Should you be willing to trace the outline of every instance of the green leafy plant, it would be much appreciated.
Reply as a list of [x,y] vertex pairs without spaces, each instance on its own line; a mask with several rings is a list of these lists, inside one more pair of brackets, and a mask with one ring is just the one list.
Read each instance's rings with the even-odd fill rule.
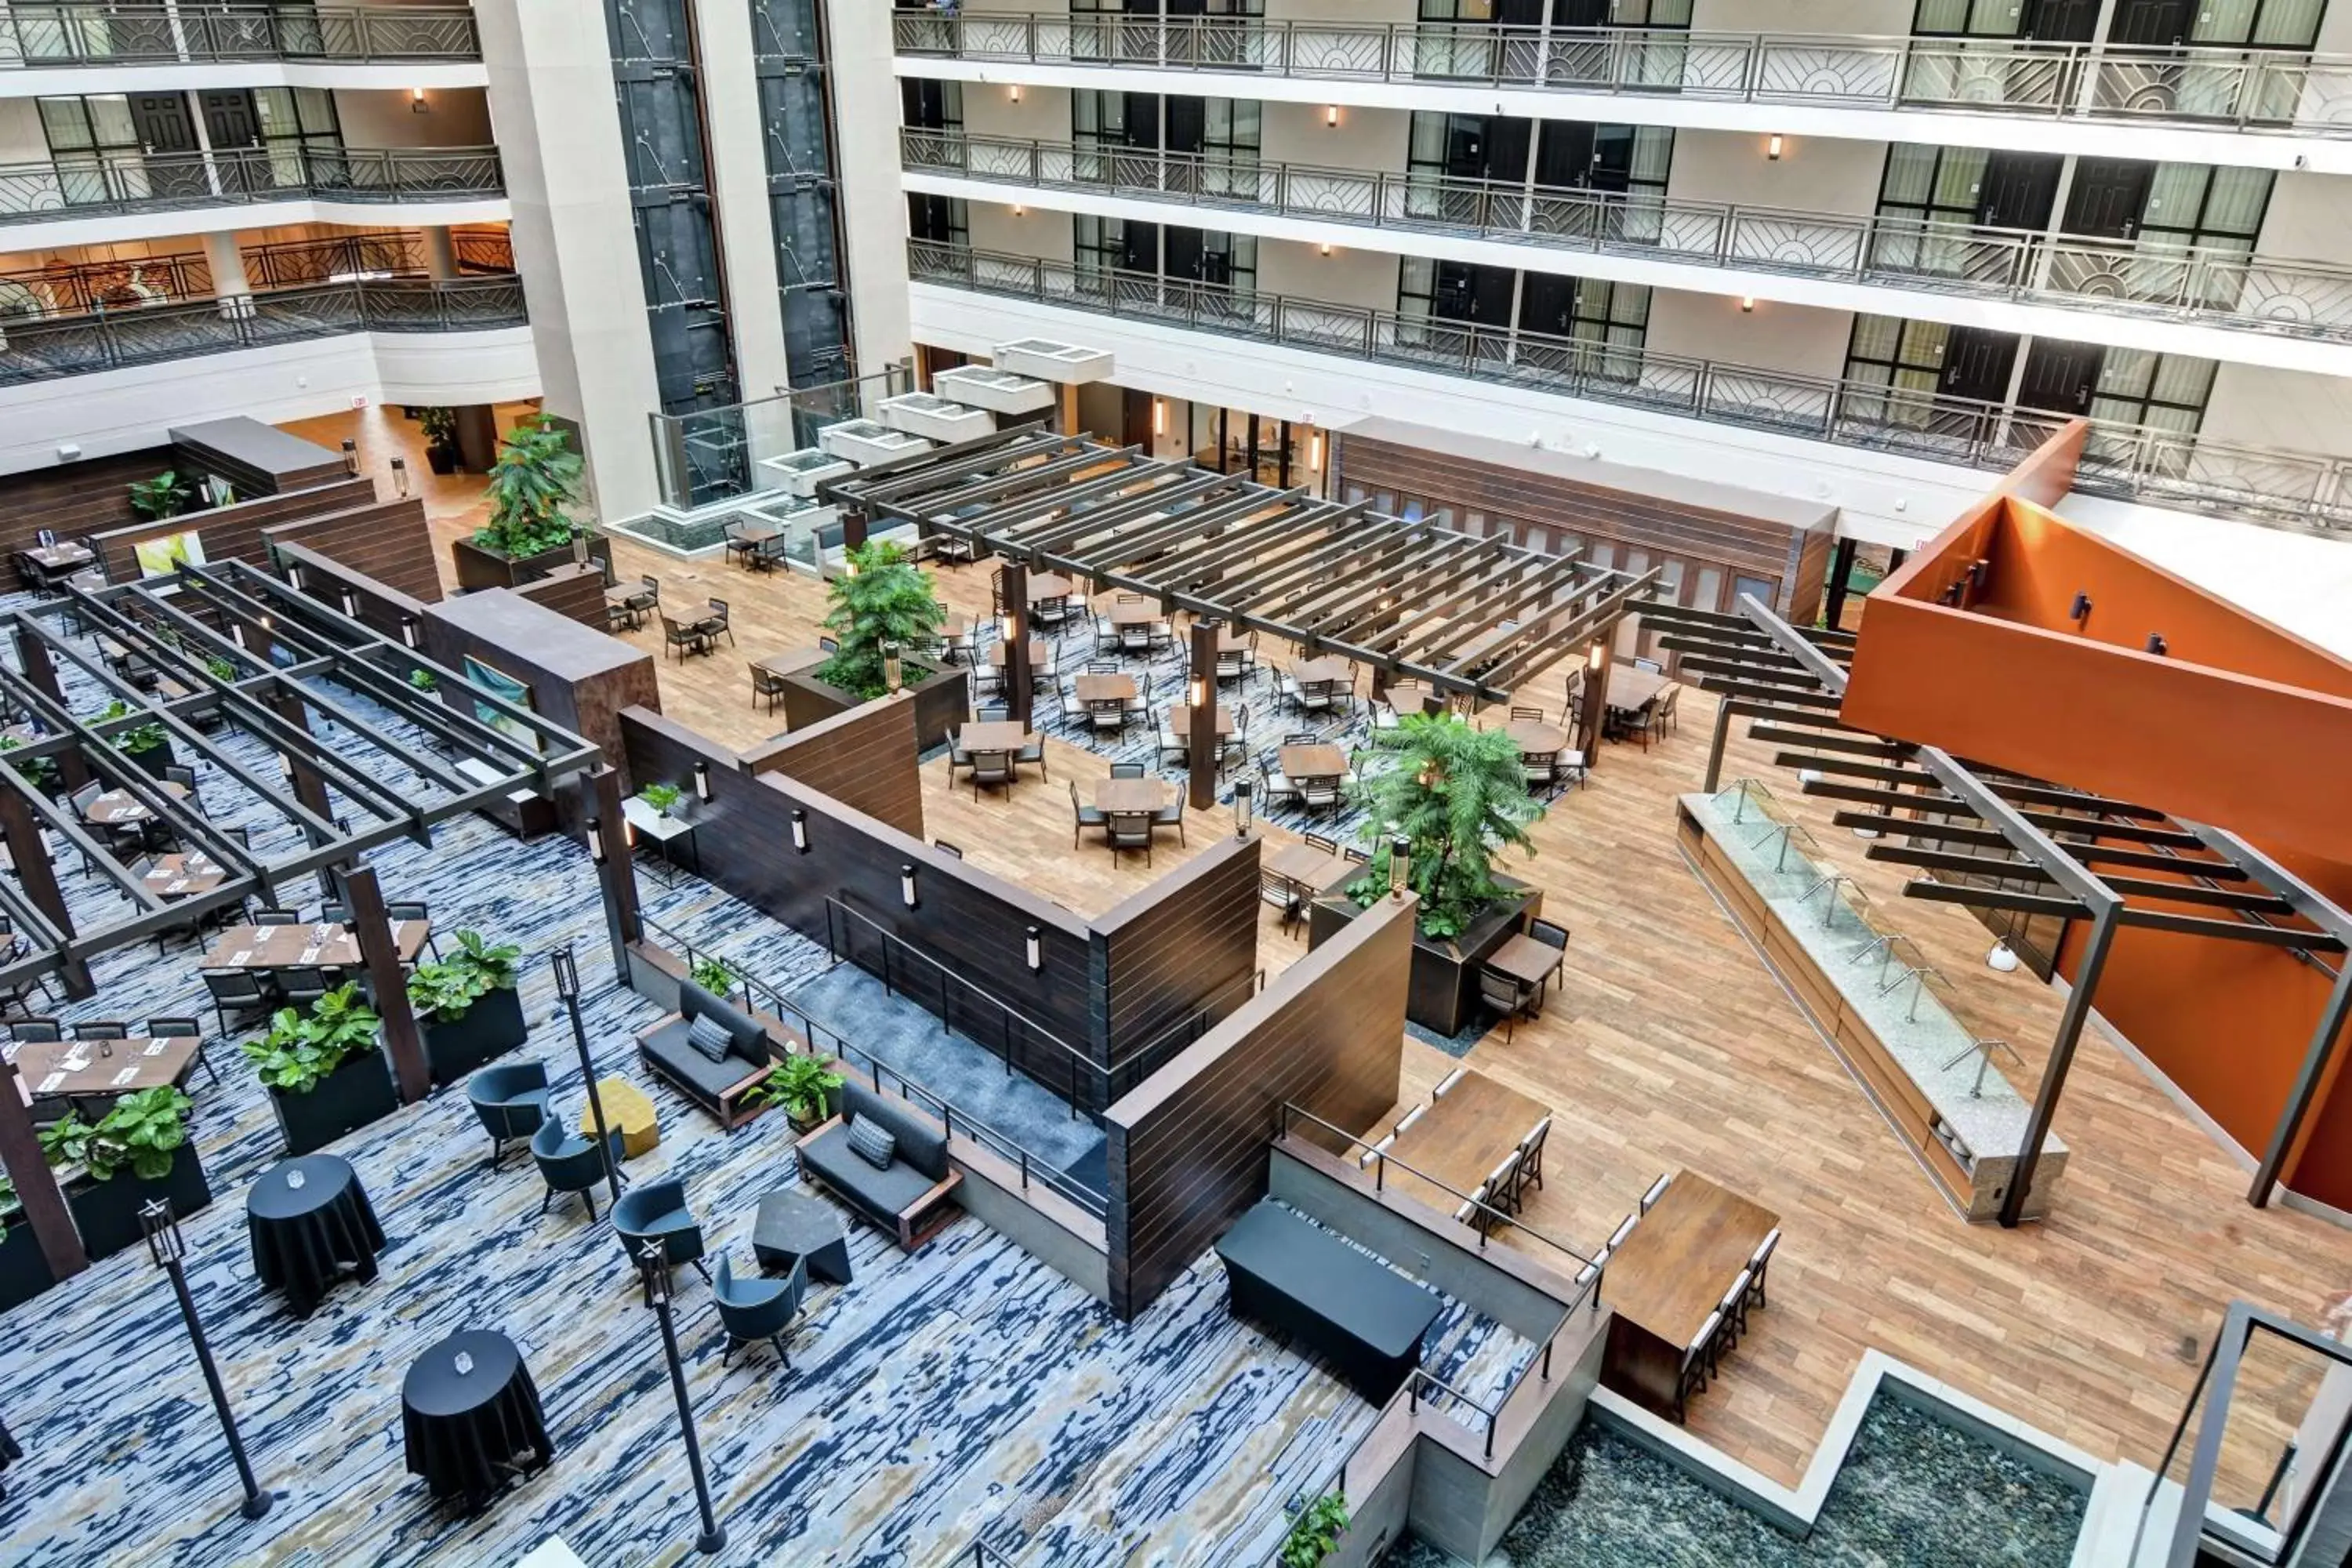
[[695,960],[689,975],[694,984],[713,994],[723,998],[731,994],[737,983],[736,972],[724,961],[713,958]]
[[576,527],[563,509],[575,499],[583,464],[565,431],[540,417],[520,423],[508,437],[489,472],[490,521],[473,535],[474,542],[514,559],[525,559],[560,549],[571,542]]
[[655,783],[645,785],[638,793],[640,798],[660,814],[666,816],[683,799],[683,791],[677,786],[665,783]]
[[847,569],[828,585],[831,608],[823,624],[836,636],[837,650],[814,671],[818,679],[867,700],[887,694],[883,644],[896,641],[902,648],[902,683],[912,684],[932,672],[904,656],[934,642],[948,616],[930,578],[890,542],[878,542],[847,552]]
[[793,1053],[772,1068],[766,1078],[746,1094],[746,1099],[755,1104],[782,1104],[792,1120],[803,1124],[822,1120],[828,1111],[830,1096],[844,1086],[845,1079],[822,1058],[813,1054]]
[[431,445],[454,452],[457,444],[457,414],[453,407],[433,405],[421,407],[415,413],[422,432]]
[[191,1103],[187,1096],[168,1085],[125,1095],[94,1125],[71,1113],[40,1131],[39,1138],[46,1157],[51,1165],[79,1163],[98,1182],[109,1181],[126,1168],[142,1180],[158,1180],[170,1173],[175,1152],[187,1142],[184,1117]]
[[12,1182],[4,1174],[0,1174],[0,1222],[4,1222],[10,1216],[19,1212],[21,1207]]
[[166,470],[151,479],[130,482],[127,487],[132,510],[142,520],[157,521],[171,518],[189,510],[194,497],[194,486],[173,470]]
[[[149,721],[118,732],[112,739],[112,743],[126,753],[140,753],[158,749],[167,743],[168,736],[161,721]],[[135,711],[128,702],[119,700],[109,701],[100,717],[101,722],[125,718]]]
[[514,989],[520,948],[511,944],[491,945],[477,931],[459,930],[456,934],[457,950],[443,961],[421,964],[412,971],[406,985],[411,1004],[440,1023],[453,1023],[462,1018],[476,1002],[494,989]]
[[[52,758],[36,757],[9,764],[24,778],[40,787],[47,788],[56,777],[56,766]],[[15,736],[0,736],[0,752],[19,749],[26,743]]]
[[326,993],[313,1003],[307,1014],[283,1007],[272,1015],[268,1034],[262,1039],[245,1042],[241,1048],[266,1086],[284,1093],[309,1093],[348,1060],[374,1045],[381,1022],[380,1016],[360,1000],[356,983],[351,983]]
[[218,656],[208,656],[205,661],[207,671],[216,679],[226,682],[236,680],[237,673],[236,667],[228,658]]
[[1349,1510],[1344,1494],[1336,1490],[1318,1498],[1298,1510],[1280,1547],[1281,1568],[1318,1568],[1337,1544],[1349,1521]]
[[437,689],[437,679],[432,671],[421,668],[411,671],[407,682],[418,691],[429,692]]
[[1421,932],[1440,940],[1458,936],[1502,893],[1491,872],[1494,857],[1507,846],[1535,853],[1527,827],[1544,814],[1541,805],[1527,794],[1517,743],[1503,730],[1479,731],[1453,714],[1407,714],[1394,729],[1374,732],[1371,744],[1389,758],[1386,766],[1367,770],[1352,792],[1369,814],[1366,838],[1374,852],[1366,874],[1347,889],[1359,907],[1369,907],[1386,893],[1390,879],[1390,840],[1400,835],[1411,840],[1409,884],[1421,900]]

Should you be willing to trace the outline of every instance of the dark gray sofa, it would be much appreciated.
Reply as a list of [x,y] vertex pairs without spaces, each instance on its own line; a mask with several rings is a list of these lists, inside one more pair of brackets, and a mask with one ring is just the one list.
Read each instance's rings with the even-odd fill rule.
[[[637,1043],[645,1064],[731,1130],[756,1117],[766,1106],[744,1104],[743,1097],[765,1078],[772,1063],[772,1043],[761,1026],[748,1015],[690,981],[679,981],[679,1010],[638,1037]],[[726,1027],[731,1039],[726,1058],[714,1062],[691,1045],[688,1036],[694,1018],[708,1014]]]
[[[852,1079],[842,1089],[842,1114],[812,1130],[796,1146],[803,1181],[814,1177],[865,1217],[894,1236],[902,1247],[912,1251],[950,1218],[946,1200],[963,1176],[949,1165],[946,1132],[903,1103],[885,1098]],[[870,1118],[890,1131],[898,1145],[889,1169],[877,1169],[851,1149],[847,1135],[852,1121]]]

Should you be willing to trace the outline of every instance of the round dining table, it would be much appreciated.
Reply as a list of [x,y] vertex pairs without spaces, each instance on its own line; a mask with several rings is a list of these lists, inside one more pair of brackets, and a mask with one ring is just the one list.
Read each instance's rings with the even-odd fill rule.
[[345,1271],[362,1283],[377,1278],[377,1256],[386,1239],[352,1163],[336,1154],[316,1153],[285,1160],[269,1168],[255,1183],[247,1196],[247,1225],[257,1278],[264,1288],[282,1291],[297,1315],[308,1317]]
[[424,1478],[434,1498],[455,1498],[476,1509],[513,1478],[544,1468],[554,1457],[540,1396],[517,1345],[495,1331],[460,1330],[437,1342],[412,1364],[403,1384],[403,1425],[407,1469]]

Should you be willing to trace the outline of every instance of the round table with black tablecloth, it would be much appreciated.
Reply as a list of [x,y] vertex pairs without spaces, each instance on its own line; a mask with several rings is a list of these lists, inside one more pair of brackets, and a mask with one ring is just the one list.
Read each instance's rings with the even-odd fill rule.
[[257,1180],[248,1195],[247,1220],[257,1277],[265,1288],[281,1289],[297,1315],[308,1316],[346,1268],[362,1282],[377,1278],[376,1255],[386,1240],[352,1164],[339,1156],[320,1153],[289,1159],[276,1164]]
[[[409,1369],[403,1388],[404,1431],[408,1470],[425,1478],[435,1498],[457,1497],[477,1507],[513,1476],[543,1468],[553,1457],[540,1397],[516,1345],[502,1333],[469,1329],[452,1333],[427,1351]],[[461,1355],[470,1363],[459,1371]]]
[[[11,1463],[22,1457],[22,1450],[8,1431],[4,1422],[0,1422],[0,1473],[4,1473]],[[0,1484],[0,1500],[5,1500],[6,1494],[5,1484]]]

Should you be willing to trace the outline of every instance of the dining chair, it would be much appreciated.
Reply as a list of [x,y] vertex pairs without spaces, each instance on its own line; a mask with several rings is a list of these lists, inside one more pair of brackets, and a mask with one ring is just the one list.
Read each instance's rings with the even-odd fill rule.
[[1560,774],[1558,752],[1523,752],[1520,761],[1523,780],[1530,794],[1548,792],[1559,782]]
[[1517,1018],[1526,1010],[1531,989],[1516,978],[1493,968],[1482,966],[1477,974],[1481,1002],[1504,1016],[1507,1026],[1507,1044],[1513,1038]]
[[1172,792],[1174,799],[1153,815],[1152,823],[1153,827],[1173,826],[1179,834],[1180,847],[1185,847],[1184,820],[1188,792],[1182,788]]
[[[1488,1205],[1507,1216],[1517,1210],[1517,1189],[1519,1152],[1515,1149],[1501,1159],[1483,1184],[1489,1194]],[[1495,1215],[1480,1215],[1481,1228],[1491,1228]]]
[[1297,784],[1283,774],[1272,754],[1260,757],[1259,767],[1261,778],[1259,798],[1262,805],[1270,807],[1278,801],[1297,802],[1300,792]]
[[1098,808],[1081,802],[1075,781],[1069,781],[1068,789],[1074,817],[1073,849],[1079,847],[1084,831],[1091,827],[1103,827],[1108,826],[1108,816]]
[[699,627],[682,626],[676,618],[662,614],[659,617],[663,630],[665,653],[676,648],[681,664],[691,654],[711,652],[709,639]]
[[659,1242],[667,1268],[690,1263],[709,1282],[711,1275],[702,1261],[706,1248],[701,1227],[688,1208],[681,1181],[667,1178],[630,1188],[612,1205],[612,1226],[635,1274],[639,1266],[639,1254],[647,1241]]
[[221,1081],[218,1073],[209,1059],[199,1018],[192,1016],[150,1016],[143,1025],[144,1037],[152,1039],[194,1038],[196,1042],[196,1051],[194,1059],[195,1065],[201,1066],[215,1085]]
[[731,647],[736,645],[731,631],[731,609],[728,601],[713,597],[709,600],[709,608],[716,614],[704,616],[697,625],[697,629],[709,637],[715,652],[716,637],[724,634]]
[[1115,865],[1122,850],[1139,849],[1146,853],[1148,868],[1151,866],[1154,814],[1150,812],[1112,812],[1108,814],[1107,836],[1114,855]]
[[257,927],[283,925],[295,925],[302,923],[299,910],[272,908],[257,908],[250,912],[250,923]]
[[1642,657],[1636,657],[1630,661],[1633,668],[1649,673],[1663,673],[1664,668],[1662,663],[1656,659]]
[[755,662],[750,666],[753,704],[756,708],[764,698],[768,711],[772,712],[786,689],[784,678],[774,674]]
[[1638,1212],[1644,1216],[1662,1199],[1671,1185],[1672,1174],[1668,1173],[1660,1175],[1641,1199]]
[[1033,763],[1038,768],[1041,780],[1051,781],[1046,766],[1045,743],[1043,734],[1034,736],[1013,753],[1013,761],[1016,767],[1023,763]]
[[1634,1231],[1639,1222],[1639,1213],[1627,1215],[1612,1231],[1606,1244],[1607,1250],[1612,1254],[1620,1250]]
[[1752,1280],[1752,1274],[1744,1268],[1719,1301],[1717,1310],[1723,1319],[1719,1331],[1718,1354],[1727,1354],[1746,1332],[1748,1304]]
[[1687,1399],[1693,1394],[1703,1390],[1712,1367],[1712,1354],[1716,1336],[1722,1321],[1720,1311],[1710,1314],[1682,1353],[1675,1399],[1675,1418],[1678,1424],[1685,1423]]
[[331,988],[324,970],[316,965],[289,965],[276,970],[276,984],[278,995],[286,1005],[300,1010],[315,1003]]
[[605,1180],[608,1165],[616,1169],[624,1156],[622,1135],[618,1130],[608,1131],[605,1147],[601,1149],[593,1138],[574,1134],[562,1118],[549,1117],[531,1133],[530,1153],[546,1186],[540,1215],[544,1215],[556,1194],[577,1193],[584,1199],[593,1223],[597,1216],[594,1189]]
[[1542,1159],[1552,1119],[1547,1113],[1521,1141],[1519,1145],[1521,1182],[1532,1181],[1538,1189],[1543,1188]]
[[1527,932],[1532,939],[1562,951],[1567,947],[1570,933],[1568,928],[1548,921],[1538,919],[1531,921]]
[[1447,1073],[1432,1089],[1432,1100],[1442,1099],[1461,1082],[1467,1070],[1464,1068],[1457,1067]]
[[1310,811],[1336,811],[1343,803],[1344,797],[1339,780],[1335,777],[1297,780],[1298,796],[1302,806]]
[[1302,836],[1307,847],[1335,857],[1339,855],[1340,847],[1335,838],[1325,835],[1308,833]]
[[9,1026],[14,1041],[27,1043],[56,1043],[62,1039],[61,1026],[57,1019],[49,1017],[26,1017],[13,1020]]
[[124,1040],[131,1037],[131,1029],[128,1020],[89,1020],[73,1025],[73,1037],[78,1040],[104,1041]]
[[1140,779],[1147,775],[1145,763],[1134,762],[1110,763],[1109,777],[1113,779]]
[[1753,1305],[1760,1310],[1768,1306],[1766,1284],[1769,1263],[1781,1235],[1780,1228],[1776,1226],[1768,1232],[1752,1255],[1748,1268],[1752,1278],[1751,1289]]
[[352,910],[347,903],[331,900],[322,902],[320,916],[320,921],[347,928],[352,924]]
[[1003,786],[1009,789],[1017,780],[1013,760],[1015,753],[1002,750],[974,751],[971,752],[970,779],[977,800],[983,786]]
[[426,924],[424,950],[438,959],[437,935],[430,930],[430,908],[427,902],[421,900],[386,900],[385,914],[387,921],[395,924],[413,921]]
[[1509,717],[1512,721],[1525,721],[1541,723],[1547,721],[1544,710],[1539,707],[1514,705],[1509,710]]
[[220,970],[206,969],[199,973],[218,1017],[222,1035],[234,1033],[233,1020],[246,1016],[266,1016],[271,1009],[270,999],[254,974],[243,969]]

